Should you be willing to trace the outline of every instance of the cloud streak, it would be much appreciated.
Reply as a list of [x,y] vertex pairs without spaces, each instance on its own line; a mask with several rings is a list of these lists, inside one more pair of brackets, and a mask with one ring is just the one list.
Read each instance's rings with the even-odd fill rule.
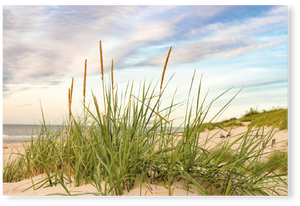
[[[182,63],[187,63],[200,61],[204,59],[208,59],[231,58],[251,52],[267,48],[287,42],[287,37],[285,34],[281,35],[272,36],[263,41],[259,35],[271,32],[277,29],[287,29],[287,15],[286,10],[280,7],[271,10],[267,12],[268,16],[250,18],[242,21],[238,21],[236,20],[224,23],[220,22],[205,25],[195,29],[192,27],[186,36],[195,40],[187,42],[176,47],[172,55],[175,60],[171,62],[176,65]],[[137,66],[153,64],[157,66],[162,63],[160,60],[164,52],[160,53],[162,54],[157,55],[150,59],[137,65]],[[274,13],[279,15],[274,17]]]
[[25,104],[21,105],[16,106],[18,107],[25,107],[33,105],[34,104]]
[[[171,45],[173,48],[169,65],[174,66],[197,62],[209,59],[226,59],[233,58],[264,49],[268,49],[287,42],[287,6],[270,6],[250,7],[240,6],[3,6],[3,82],[4,86],[10,85],[48,83],[49,85],[61,83],[60,78],[73,76],[81,78],[84,64],[84,59],[88,59],[88,75],[100,73],[99,64],[99,53],[98,42],[102,39],[105,69],[109,71],[111,59],[114,59],[116,70],[130,68],[153,67],[162,67],[167,51]],[[14,91],[5,87],[4,94]]]

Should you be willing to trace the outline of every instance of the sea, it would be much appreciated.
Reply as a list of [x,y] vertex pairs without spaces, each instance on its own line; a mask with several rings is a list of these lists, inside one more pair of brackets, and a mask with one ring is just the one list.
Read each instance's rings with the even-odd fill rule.
[[[24,142],[30,141],[32,137],[34,141],[37,138],[37,134],[40,133],[41,129],[42,129],[42,125],[27,125],[9,124],[3,124],[3,143]],[[50,127],[50,131],[53,131],[62,126],[54,125],[48,126],[47,124],[47,128],[48,128]],[[180,132],[184,131],[183,130],[183,128],[172,128],[173,131],[177,129]]]
[[[24,142],[29,141],[32,139],[30,138],[36,139],[37,138],[37,134],[41,131],[42,127],[42,125],[26,125],[8,124],[3,124],[3,143],[8,142],[6,143],[19,142]],[[54,131],[57,126],[58,125],[52,125],[54,126],[50,126],[50,130],[52,130]]]

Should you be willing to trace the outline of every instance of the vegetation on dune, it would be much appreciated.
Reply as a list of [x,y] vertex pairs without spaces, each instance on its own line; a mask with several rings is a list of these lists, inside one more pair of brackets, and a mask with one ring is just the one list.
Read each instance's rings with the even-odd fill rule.
[[261,112],[256,111],[256,113],[252,115],[244,115],[241,119],[241,121],[251,121],[250,126],[260,127],[263,125],[267,126],[271,126],[275,125],[279,130],[283,130],[287,129],[288,125],[288,110],[283,108],[272,108],[272,109],[268,111],[264,110]]
[[231,118],[231,119],[220,121],[222,122],[209,123],[205,123],[202,125],[207,125],[207,129],[210,130],[212,130],[218,128],[225,131],[230,132],[231,129],[236,127],[243,126],[243,125],[239,120],[235,118]]
[[244,126],[243,122],[250,122],[249,127],[256,127],[258,128],[264,126],[274,126],[280,130],[284,130],[287,129],[288,123],[288,110],[283,108],[273,108],[269,110],[264,110],[260,112],[256,109],[250,108],[250,110],[245,113],[241,118],[231,118],[227,120],[224,120],[220,122],[210,123],[205,123],[202,125],[208,125],[206,129],[211,130],[218,128],[228,132],[233,128],[241,126]]
[[278,150],[269,155],[268,157],[259,164],[258,163],[258,168],[261,170],[268,171],[266,172],[273,171],[274,171],[274,169],[278,170],[275,172],[280,173],[287,173],[288,167],[287,169],[288,161],[288,155],[286,150]]
[[[196,98],[196,104],[189,103],[191,89],[194,84],[194,74],[192,78],[186,106],[186,113],[182,125],[184,132],[173,131],[173,120],[169,115],[182,104],[174,103],[174,96],[167,108],[161,108],[160,102],[163,97],[166,86],[163,77],[170,53],[170,48],[165,65],[159,90],[153,83],[140,85],[138,95],[132,94],[134,83],[128,83],[125,93],[119,94],[117,85],[113,84],[113,75],[110,87],[104,87],[103,72],[102,73],[104,111],[99,111],[99,102],[93,93],[93,101],[96,112],[92,112],[83,102],[84,118],[73,116],[71,109],[73,86],[69,89],[69,114],[65,123],[52,132],[46,124],[43,113],[42,128],[36,140],[30,142],[30,150],[24,154],[18,153],[19,158],[4,165],[3,182],[10,182],[18,181],[26,177],[31,179],[36,175],[43,173],[47,176],[28,188],[38,189],[46,185],[50,187],[58,184],[64,187],[67,195],[76,195],[68,190],[66,186],[72,183],[75,187],[89,183],[94,185],[99,192],[93,195],[124,195],[135,187],[149,186],[149,183],[162,185],[168,189],[171,196],[175,188],[174,183],[179,180],[184,182],[184,188],[187,192],[194,188],[199,195],[279,195],[278,191],[270,182],[287,188],[287,172],[276,173],[283,165],[278,163],[276,158],[266,162],[261,161],[261,156],[266,154],[266,146],[262,146],[262,142],[270,142],[274,134],[274,126],[270,132],[262,134],[262,138],[252,138],[258,131],[251,125],[246,132],[235,136],[235,141],[231,142],[229,137],[224,139],[214,146],[210,146],[210,141],[214,136],[208,137],[204,140],[199,138],[201,132],[208,128],[210,124],[233,100],[238,93],[206,124],[203,123],[210,108],[216,99],[225,94],[228,90],[204,107],[206,96],[200,103],[201,83],[201,78],[198,87],[198,92]],[[100,59],[102,64],[102,51],[100,42]],[[234,143],[239,143],[238,149],[233,149]],[[17,164],[20,160],[25,164]],[[113,64],[110,72],[113,74]],[[85,99],[85,88],[83,94]]]

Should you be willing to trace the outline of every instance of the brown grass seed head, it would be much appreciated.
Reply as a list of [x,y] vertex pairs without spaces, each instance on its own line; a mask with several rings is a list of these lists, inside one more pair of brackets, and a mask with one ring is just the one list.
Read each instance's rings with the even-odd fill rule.
[[83,98],[84,96],[83,101],[84,102],[85,102],[85,98],[86,84],[86,78],[87,64],[87,60],[86,58],[85,63],[84,78],[83,93]]
[[103,62],[102,53],[102,49],[101,40],[99,44],[100,50],[100,57],[101,71],[101,76],[103,82],[103,75],[104,77],[103,70]]

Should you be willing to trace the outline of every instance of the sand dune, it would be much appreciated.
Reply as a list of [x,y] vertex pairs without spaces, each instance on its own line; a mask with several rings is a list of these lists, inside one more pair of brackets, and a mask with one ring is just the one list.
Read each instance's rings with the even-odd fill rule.
[[[35,190],[31,188],[25,191],[24,190],[32,185],[31,179],[27,179],[19,182],[11,183],[3,183],[3,196],[42,196],[49,195],[57,193],[64,194],[68,194],[65,190],[61,185],[50,187],[46,187],[46,185],[40,188]],[[162,185],[155,185],[146,183],[141,186],[137,183],[135,188],[130,191],[124,191],[124,195],[133,196],[138,196],[142,195],[151,196],[169,196],[169,190]],[[267,150],[270,150],[287,148],[288,135],[287,130],[276,132],[272,139],[275,139],[275,144],[272,149],[270,141]],[[192,188],[190,188],[188,193],[183,186],[183,181],[178,181],[173,184],[172,189],[172,196],[194,196],[199,194]],[[24,153],[23,144],[21,143],[14,143],[10,144],[3,144],[3,162],[9,161],[8,157],[12,153],[18,150]],[[65,185],[71,194],[94,193],[98,193],[97,189],[93,185],[89,184],[84,186],[75,187],[72,185]],[[220,138],[220,131],[216,129],[204,132],[199,137],[204,140],[208,136],[216,135],[212,138],[207,145],[208,148],[224,140],[224,138]],[[230,142],[233,142],[237,138],[240,133],[247,131],[247,122],[244,126],[235,128],[231,132]],[[46,175],[38,175],[33,178],[33,182],[37,183],[41,179]],[[231,147],[234,149],[238,147],[238,143]],[[268,132],[271,128],[265,128],[264,132]],[[86,195],[94,195],[92,194],[83,194]]]

